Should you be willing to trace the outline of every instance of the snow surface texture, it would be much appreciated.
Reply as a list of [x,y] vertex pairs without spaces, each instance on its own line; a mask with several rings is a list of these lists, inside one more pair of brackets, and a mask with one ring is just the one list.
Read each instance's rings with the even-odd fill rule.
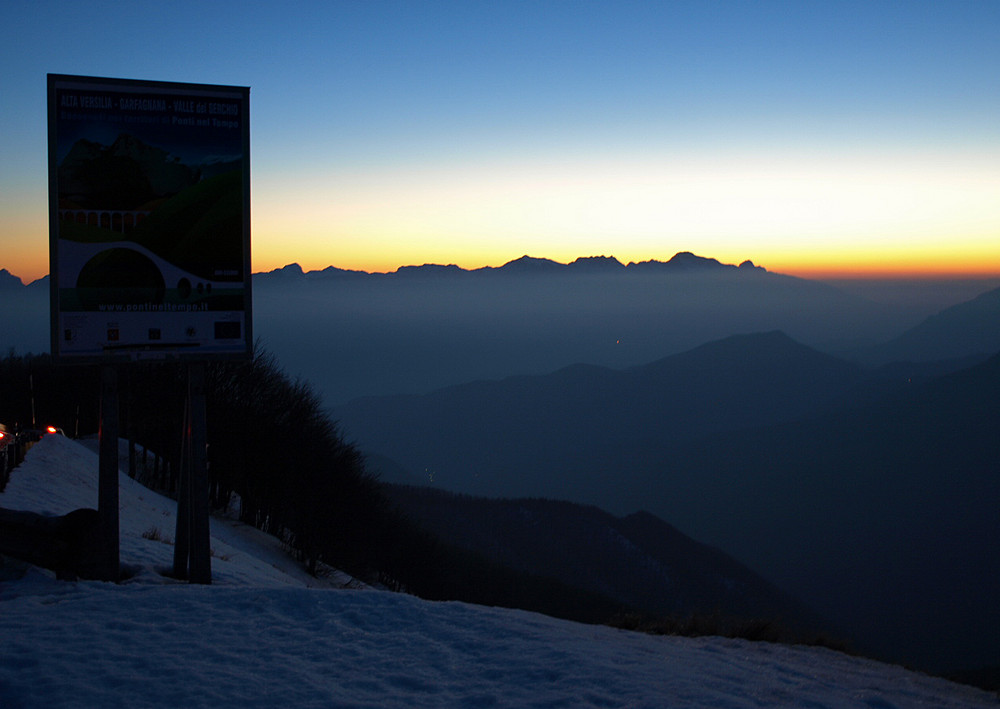
[[[212,519],[213,586],[195,586],[174,582],[157,573],[171,564],[174,503],[121,475],[121,551],[123,563],[138,572],[126,583],[58,582],[50,572],[30,567],[21,578],[0,580],[0,707],[362,707],[961,707],[1000,706],[994,695],[896,667],[820,649],[721,639],[659,637],[556,620],[541,615],[452,602],[434,603],[387,591],[308,587],[341,585],[344,579],[319,582],[300,571],[272,539],[227,520]],[[52,435],[36,445],[0,497],[0,506],[56,514],[96,503],[97,456],[71,440]]]

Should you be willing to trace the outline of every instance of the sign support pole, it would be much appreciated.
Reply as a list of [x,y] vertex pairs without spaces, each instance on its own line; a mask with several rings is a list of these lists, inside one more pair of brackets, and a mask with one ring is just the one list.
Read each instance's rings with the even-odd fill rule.
[[190,439],[189,435],[190,407],[190,400],[186,398],[184,411],[182,441],[180,456],[178,463],[177,512],[174,551],[174,564],[173,573],[175,578],[188,580],[188,565],[190,553],[190,522],[191,518],[190,505],[191,496],[190,491]]
[[177,521],[174,555],[174,574],[176,578],[187,579],[192,583],[211,584],[210,517],[206,446],[207,423],[205,391],[205,365],[201,362],[195,362],[188,365],[188,386],[178,496]]
[[104,542],[104,549],[102,578],[107,581],[118,582],[120,572],[118,445],[119,431],[118,390],[117,373],[112,365],[104,365],[102,371],[102,377],[99,437],[99,460],[98,511],[101,519]]
[[205,384],[205,363],[194,362],[189,365],[189,413],[188,426],[190,464],[190,507],[191,515],[190,578],[191,583],[211,584],[211,564],[209,506],[209,486],[207,470],[207,422]]

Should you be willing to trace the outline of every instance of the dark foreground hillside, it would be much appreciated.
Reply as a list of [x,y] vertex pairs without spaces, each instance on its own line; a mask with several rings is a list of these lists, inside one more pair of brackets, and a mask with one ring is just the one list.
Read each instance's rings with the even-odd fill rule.
[[597,508],[560,501],[537,499],[500,500],[457,495],[425,487],[386,485],[387,496],[406,515],[438,537],[516,571],[557,580],[565,585],[619,601],[624,609],[671,619],[714,618],[720,631],[728,624],[752,621],[773,624],[774,631],[803,638],[806,630],[815,632],[821,624],[815,614],[719,550],[694,541],[652,514],[641,512],[618,518]]

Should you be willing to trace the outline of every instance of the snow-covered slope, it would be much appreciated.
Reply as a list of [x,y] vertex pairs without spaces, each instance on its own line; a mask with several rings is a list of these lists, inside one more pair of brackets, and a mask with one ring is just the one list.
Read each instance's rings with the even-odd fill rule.
[[[173,548],[164,541],[142,537],[172,537],[174,503],[121,476],[121,561],[138,572],[126,583],[59,582],[47,571],[31,568],[23,576],[0,581],[0,707],[275,707],[444,707],[461,706],[740,707],[763,706],[857,707],[997,707],[997,697],[936,678],[826,650],[711,638],[691,639],[653,636],[562,621],[535,614],[454,603],[431,603],[401,594],[373,590],[319,588],[267,538],[225,520],[212,520],[213,586],[191,586],[168,581],[157,572],[170,564]],[[97,456],[72,441],[53,435],[35,446],[0,498],[0,506],[59,514],[96,503]]]

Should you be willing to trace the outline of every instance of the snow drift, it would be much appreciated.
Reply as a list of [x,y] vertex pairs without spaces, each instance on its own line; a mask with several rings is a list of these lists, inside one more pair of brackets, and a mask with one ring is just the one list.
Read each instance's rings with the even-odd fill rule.
[[[212,519],[213,586],[192,586],[172,581],[159,573],[171,564],[174,503],[121,475],[121,554],[131,578],[121,584],[57,581],[51,573],[6,559],[0,579],[0,706],[262,707],[266,706],[379,707],[503,706],[700,707],[802,706],[819,707],[985,707],[998,705],[991,694],[895,667],[826,650],[711,638],[659,637],[556,620],[541,615],[451,602],[430,603],[404,594],[344,588],[346,577],[317,581],[300,570],[270,538],[228,520]],[[33,448],[0,497],[1,506],[57,514],[96,504],[97,459],[92,452],[60,436],[48,436]]]

